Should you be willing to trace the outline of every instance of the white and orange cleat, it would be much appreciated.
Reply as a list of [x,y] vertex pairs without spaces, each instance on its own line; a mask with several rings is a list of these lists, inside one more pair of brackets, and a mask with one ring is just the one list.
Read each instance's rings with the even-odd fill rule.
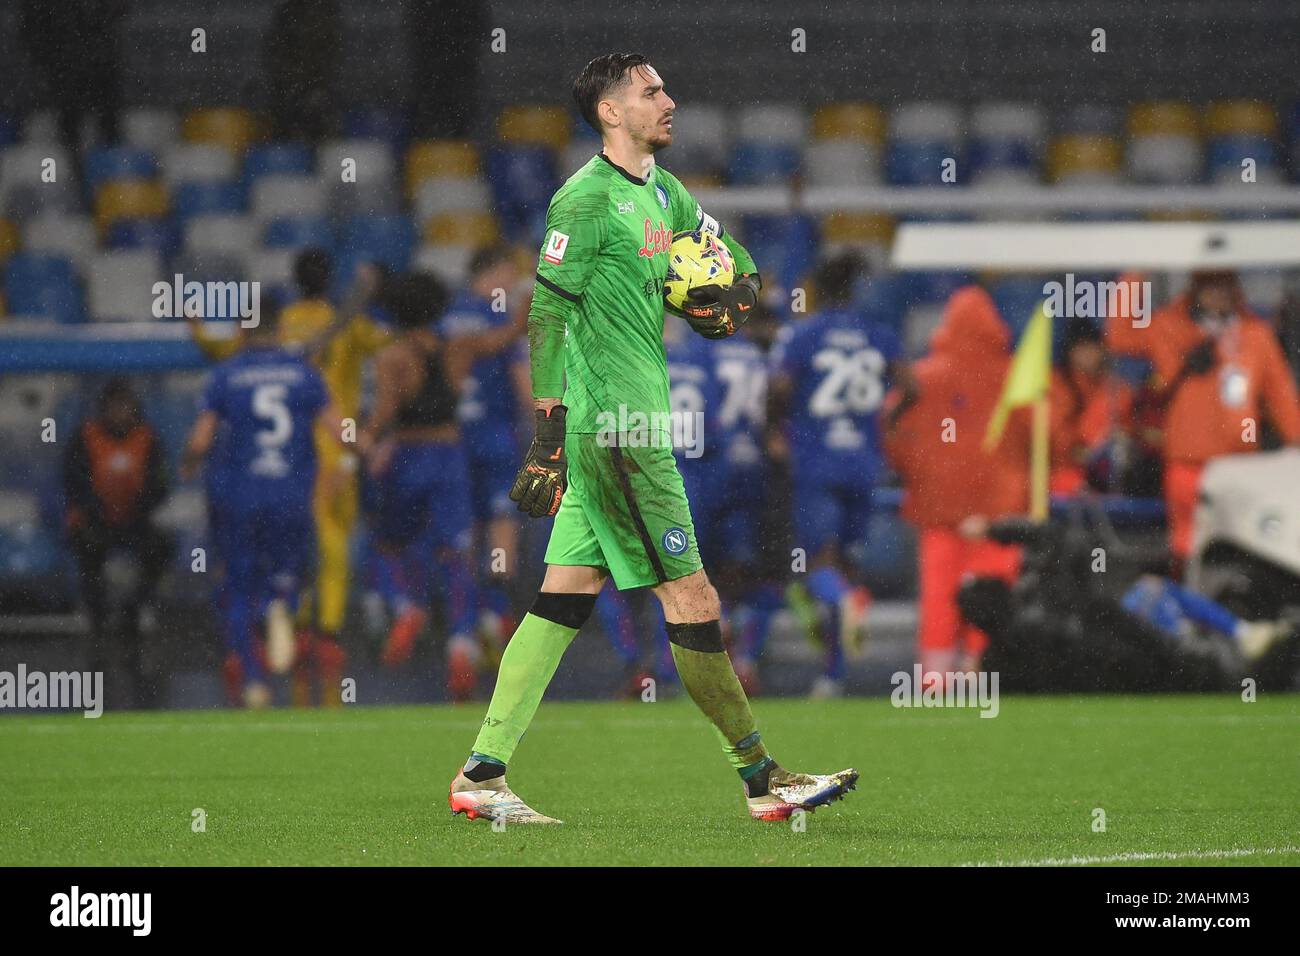
[[532,809],[513,793],[506,783],[504,775],[481,782],[471,781],[460,771],[450,786],[448,801],[453,815],[463,813],[471,820],[482,818],[490,821],[501,820],[508,824],[562,824],[561,820],[546,816]]
[[852,767],[827,776],[790,772],[775,766],[770,773],[768,793],[757,797],[747,797],[748,808],[752,819],[767,821],[785,821],[796,811],[812,812],[818,807],[843,798],[848,791],[855,789],[860,774]]

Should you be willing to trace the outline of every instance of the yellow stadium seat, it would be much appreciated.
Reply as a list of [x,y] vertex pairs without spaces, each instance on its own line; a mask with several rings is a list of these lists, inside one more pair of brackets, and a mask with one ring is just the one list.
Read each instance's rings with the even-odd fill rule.
[[1174,136],[1197,137],[1199,132],[1199,119],[1196,111],[1190,104],[1173,101],[1152,101],[1136,104],[1130,109],[1128,119],[1128,131],[1131,136]]
[[872,213],[837,212],[827,215],[822,222],[822,235],[824,241],[832,243],[847,243],[856,244],[873,243],[886,244],[892,240],[894,225],[893,219],[887,215]]
[[814,114],[812,136],[819,139],[843,139],[874,142],[878,143],[884,141],[886,126],[885,114],[874,104],[859,102],[844,102],[824,105],[818,108]]
[[95,201],[95,219],[102,233],[115,220],[134,218],[156,218],[166,215],[168,208],[168,197],[164,186],[160,181],[129,179],[104,181],[97,189]]
[[1051,179],[1057,181],[1071,175],[1081,173],[1114,173],[1120,169],[1122,161],[1122,150],[1120,142],[1113,136],[1086,134],[1070,134],[1058,138],[1051,143],[1049,154],[1049,167]]
[[498,225],[494,216],[486,212],[453,212],[434,215],[424,224],[424,240],[430,244],[468,246],[477,248],[497,241],[499,237]]
[[258,124],[252,113],[244,109],[235,107],[197,108],[186,115],[183,123],[182,134],[186,141],[223,146],[236,156],[242,155],[252,141],[258,138]]
[[1206,111],[1206,127],[1211,136],[1247,135],[1269,137],[1275,136],[1277,131],[1277,119],[1274,109],[1267,103],[1245,100],[1215,102],[1209,105]]
[[479,175],[480,165],[478,149],[473,143],[460,140],[423,140],[415,143],[408,149],[406,159],[406,187],[408,195],[413,196],[422,182],[433,178],[469,178]]
[[563,149],[569,141],[572,130],[572,118],[569,110],[561,107],[531,105],[507,107],[498,117],[497,134],[499,140],[506,143],[541,145],[557,150]]
[[0,219],[0,264],[6,261],[20,249],[20,238],[19,227],[12,221],[5,219]]

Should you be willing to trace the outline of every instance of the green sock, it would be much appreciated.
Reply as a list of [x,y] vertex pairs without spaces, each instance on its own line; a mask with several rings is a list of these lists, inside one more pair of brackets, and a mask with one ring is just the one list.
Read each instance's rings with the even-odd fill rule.
[[723,750],[732,766],[746,779],[772,762],[762,742],[746,696],[725,651],[696,651],[674,643],[669,645],[681,682],[697,706],[713,724],[722,742]]
[[503,653],[495,687],[485,719],[474,744],[473,751],[507,764],[531,721],[566,649],[578,631],[528,612],[524,617]]

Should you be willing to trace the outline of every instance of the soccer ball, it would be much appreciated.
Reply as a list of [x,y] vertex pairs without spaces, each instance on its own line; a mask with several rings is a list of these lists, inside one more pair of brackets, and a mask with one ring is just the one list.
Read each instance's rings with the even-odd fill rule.
[[678,311],[682,308],[691,289],[709,285],[730,286],[735,276],[734,260],[730,251],[723,241],[709,232],[698,230],[675,234],[669,252],[669,267],[664,284],[664,299],[670,309]]

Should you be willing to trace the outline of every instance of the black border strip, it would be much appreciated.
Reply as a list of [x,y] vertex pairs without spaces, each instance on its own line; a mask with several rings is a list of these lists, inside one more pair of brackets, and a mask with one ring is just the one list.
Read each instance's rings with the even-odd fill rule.
[[611,445],[609,451],[631,516],[660,585],[668,580],[661,559],[655,550],[654,545],[636,502],[629,476],[624,467],[621,449],[616,445]]
[[539,272],[535,276],[536,280],[549,290],[567,300],[574,303],[578,303],[582,300],[580,295],[576,295],[565,290],[543,276]]

